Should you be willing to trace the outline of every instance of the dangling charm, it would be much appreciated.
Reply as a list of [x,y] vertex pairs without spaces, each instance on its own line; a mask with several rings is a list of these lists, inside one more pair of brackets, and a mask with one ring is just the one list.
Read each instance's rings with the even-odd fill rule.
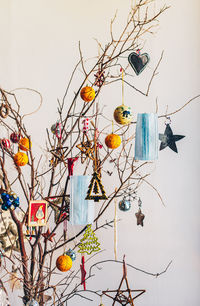
[[123,198],[119,203],[119,209],[122,211],[129,211],[131,207],[131,201],[134,201],[136,198],[136,194],[134,190],[133,191],[131,187],[130,187],[122,192],[124,193]]
[[105,80],[105,78],[104,71],[99,68],[95,75],[94,74],[95,78],[95,83],[93,84],[97,86],[100,87],[104,84]]
[[145,217],[145,216],[142,212],[141,210],[142,202],[140,198],[139,198],[138,202],[138,206],[139,208],[137,213],[135,213],[135,214],[137,221],[137,225],[139,225],[143,226],[143,221]]

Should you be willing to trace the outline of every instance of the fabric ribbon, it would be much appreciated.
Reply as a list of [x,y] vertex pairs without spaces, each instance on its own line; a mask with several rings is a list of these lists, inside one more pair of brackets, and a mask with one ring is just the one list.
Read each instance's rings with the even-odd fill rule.
[[78,159],[78,157],[74,157],[76,158],[70,158],[66,159],[68,160],[68,170],[69,176],[73,176],[73,170],[75,161],[79,160]]
[[85,261],[84,254],[81,259],[82,264],[80,265],[81,273],[81,283],[83,286],[84,290],[86,290],[86,284],[85,280],[86,276],[85,263]]
[[60,139],[62,138],[61,129],[61,123],[59,122],[57,123],[56,124],[56,131],[55,129],[56,136],[59,140]]

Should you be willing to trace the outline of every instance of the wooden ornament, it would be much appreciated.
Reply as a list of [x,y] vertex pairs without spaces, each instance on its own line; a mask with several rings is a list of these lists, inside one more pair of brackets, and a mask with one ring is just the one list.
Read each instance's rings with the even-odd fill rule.
[[[69,195],[64,194],[64,190],[62,190],[59,196],[54,196],[46,198],[44,199],[46,199],[53,210],[54,212],[54,222],[57,224],[61,222],[65,219],[69,220],[69,213],[70,199]],[[63,199],[64,197],[64,203],[62,206]]]
[[87,134],[88,133],[83,133],[83,138],[80,144],[76,145],[76,146],[81,152],[81,163],[84,163],[89,157],[92,160],[96,159],[94,154],[95,149],[93,141],[90,140]]
[[28,162],[28,156],[25,154],[27,153],[19,152],[15,154],[14,157],[14,161],[17,166],[23,166],[27,164]]
[[24,151],[28,151],[29,150],[31,146],[31,142],[30,142],[29,138],[26,138],[24,137],[20,139],[19,142],[19,148]]
[[94,173],[89,186],[88,189],[87,195],[85,199],[88,200],[94,200],[96,202],[100,202],[98,201],[103,199],[106,200],[107,198],[105,191],[98,173],[96,172],[94,172]]
[[51,233],[49,229],[45,232],[47,233],[43,233],[42,236],[43,236],[45,241],[47,240],[51,242],[53,242],[53,238],[56,234],[55,233]]
[[92,101],[95,97],[95,91],[92,87],[86,86],[87,87],[83,87],[81,90],[80,95],[82,99],[86,102],[88,102]]
[[92,224],[88,224],[83,237],[80,241],[80,244],[78,245],[79,249],[78,252],[81,253],[87,253],[89,255],[94,252],[100,251],[101,250],[99,246],[100,246],[100,243],[98,242],[98,238],[97,238],[92,230],[91,225]]
[[[102,291],[103,295],[104,294],[113,300],[112,306],[113,304],[113,306],[117,303],[121,304],[122,305],[130,305],[134,306],[134,302],[133,301],[141,295],[146,292],[144,289],[131,290],[128,283],[126,265],[124,259],[123,261],[123,276],[121,281],[117,290],[110,290]],[[123,284],[124,282],[126,286],[126,289],[121,289]],[[138,293],[133,297],[132,294],[134,292]]]
[[59,256],[56,261],[56,266],[61,272],[65,272],[71,269],[72,265],[72,259],[70,258],[71,257],[65,254],[62,254],[64,255]]
[[121,139],[119,135],[113,133],[108,135],[107,136],[105,139],[105,143],[108,148],[113,149],[118,148],[121,144]]
[[100,87],[104,84],[105,80],[105,74],[103,70],[99,69],[98,69],[97,73],[93,76],[95,76],[95,81],[94,85],[98,86],[99,87]]

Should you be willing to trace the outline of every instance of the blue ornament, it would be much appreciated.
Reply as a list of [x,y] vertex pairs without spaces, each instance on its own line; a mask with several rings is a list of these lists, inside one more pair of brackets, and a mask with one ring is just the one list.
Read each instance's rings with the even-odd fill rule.
[[124,199],[120,201],[119,204],[119,209],[122,211],[129,211],[131,207],[131,202],[128,200]]
[[4,203],[2,205],[2,209],[6,211],[8,210],[8,206]]
[[9,199],[9,194],[5,193],[2,193],[1,196],[2,200],[6,200]]
[[12,203],[9,199],[4,202],[7,204],[8,208],[10,208],[12,204]]
[[66,253],[66,255],[71,256],[69,257],[73,260],[71,261],[75,261],[76,257],[76,255],[75,251],[70,248]]
[[17,197],[17,195],[13,193],[9,194],[4,192],[4,193],[1,194],[1,198],[2,200],[0,201],[2,205],[1,209],[2,208],[4,210],[8,210],[8,208],[15,209],[18,207],[19,207],[19,197]]

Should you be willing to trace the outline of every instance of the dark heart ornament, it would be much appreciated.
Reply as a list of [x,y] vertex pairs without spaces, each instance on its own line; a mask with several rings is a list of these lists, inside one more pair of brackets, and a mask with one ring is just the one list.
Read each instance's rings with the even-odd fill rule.
[[148,54],[146,53],[141,54],[139,53],[133,52],[128,56],[128,60],[131,66],[134,70],[136,74],[137,75],[138,75],[143,71],[150,60],[150,58]]

